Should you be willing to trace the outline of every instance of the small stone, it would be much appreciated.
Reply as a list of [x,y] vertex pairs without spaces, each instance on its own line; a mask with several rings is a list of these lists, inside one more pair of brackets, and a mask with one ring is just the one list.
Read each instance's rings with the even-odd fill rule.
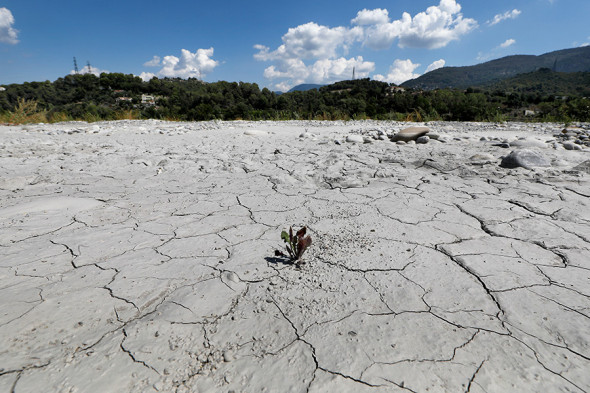
[[427,136],[421,136],[417,138],[416,141],[417,144],[427,144],[429,142],[430,138]]
[[499,143],[492,145],[495,146],[503,148],[510,148],[510,144],[508,143]]
[[253,136],[259,136],[266,135],[267,133],[267,132],[260,130],[253,129],[249,130],[244,131],[244,135]]
[[495,161],[495,157],[493,155],[486,153],[479,153],[470,157],[469,160],[474,164],[484,164],[489,163]]
[[226,362],[231,362],[233,359],[234,361],[234,356],[232,352],[228,350],[227,350],[223,352],[223,361]]
[[569,141],[565,141],[567,142],[563,142],[563,147],[567,150],[580,150],[582,149],[581,146]]
[[404,141],[397,141],[396,144],[399,145],[404,145],[407,143]]
[[348,135],[346,138],[346,142],[353,143],[364,143],[364,139],[362,135]]

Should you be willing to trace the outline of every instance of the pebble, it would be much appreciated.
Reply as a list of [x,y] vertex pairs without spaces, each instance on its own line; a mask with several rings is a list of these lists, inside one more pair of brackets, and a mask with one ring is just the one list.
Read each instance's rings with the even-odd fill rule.
[[427,136],[421,136],[417,138],[416,141],[417,144],[427,144],[430,140],[431,139]]
[[364,143],[365,141],[363,136],[361,135],[348,135],[346,138],[346,142],[353,143]]
[[567,150],[582,150],[581,146],[578,145],[570,141],[566,141],[562,143],[563,147]]

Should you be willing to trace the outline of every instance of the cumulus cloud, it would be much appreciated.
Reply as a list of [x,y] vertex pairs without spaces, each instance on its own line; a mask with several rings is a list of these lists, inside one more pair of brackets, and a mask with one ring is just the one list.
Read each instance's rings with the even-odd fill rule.
[[213,71],[219,65],[218,61],[212,59],[214,48],[212,47],[208,49],[199,49],[194,53],[182,48],[180,57],[169,55],[162,58],[155,56],[143,65],[147,67],[162,67],[156,74],[152,73],[144,72],[139,76],[145,80],[150,80],[153,76],[168,77],[176,77],[185,79],[190,78],[202,78]]
[[426,73],[441,68],[445,66],[446,62],[444,59],[440,59],[436,61],[435,61],[428,66],[426,70]]
[[144,82],[148,82],[149,81],[153,78],[157,76],[153,73],[146,72],[142,72],[139,76]]
[[154,57],[150,60],[144,63],[143,65],[147,67],[157,67],[161,65],[161,58],[158,56],[152,56]]
[[15,20],[10,10],[6,8],[2,7],[0,10],[0,42],[4,43],[13,44],[18,43],[18,31],[12,27],[14,26]]
[[254,56],[255,59],[264,61],[290,59],[311,59],[315,58],[324,59],[336,57],[339,50],[347,51],[350,45],[362,37],[362,28],[356,27],[351,29],[344,27],[338,27],[332,28],[311,22],[291,29],[282,37],[283,44],[273,51],[269,48],[263,45],[256,45],[253,47],[259,51]]
[[[385,49],[391,46],[398,39],[398,46],[402,48],[408,47],[433,49],[443,47],[474,29],[478,22],[470,18],[464,18],[460,12],[462,7],[454,0],[441,0],[438,6],[432,6],[412,17],[409,13],[404,12],[401,19],[386,23],[366,24],[364,31],[364,44],[374,49]],[[356,23],[357,19],[364,22],[370,19],[359,18],[360,14],[351,22]],[[368,16],[368,11],[364,10]]]
[[283,79],[287,79],[273,85],[279,90],[285,91],[296,85],[307,82],[310,83],[329,83],[344,79],[348,79],[352,78],[353,70],[358,78],[366,78],[376,68],[373,62],[365,61],[361,55],[357,57],[348,59],[342,57],[335,59],[320,59],[307,66],[301,59],[288,59],[277,64],[267,67],[264,72],[264,77],[270,80]]
[[388,10],[384,9],[377,9],[371,10],[363,9],[357,13],[356,18],[352,19],[351,22],[352,24],[361,26],[368,25],[384,24],[389,22],[389,17]]
[[[432,6],[412,17],[409,13],[404,13],[401,19],[391,21],[388,9],[361,9],[351,21],[351,26],[328,27],[312,22],[290,28],[282,37],[282,44],[275,49],[260,44],[254,46],[256,60],[274,63],[265,69],[264,76],[270,80],[287,79],[289,81],[277,81],[275,85],[285,87],[292,84],[305,82],[328,83],[338,78],[350,78],[354,67],[357,76],[362,77],[374,68],[374,63],[347,55],[353,48],[361,44],[376,50],[389,48],[395,41],[399,47],[427,48],[431,49],[443,47],[477,27],[477,22],[473,19],[463,17],[460,4],[455,0],[441,0],[437,6]],[[414,76],[413,69],[408,72],[407,62],[404,69],[401,64],[395,65],[387,76],[379,76],[384,80],[399,80],[401,75]],[[440,60],[431,67],[444,66],[444,61]]]
[[506,41],[501,44],[500,43],[500,48],[506,48],[516,43],[516,40],[512,39],[507,39]]
[[487,22],[489,24],[488,25],[492,26],[497,24],[505,20],[510,19],[514,19],[518,17],[521,13],[521,11],[517,9],[513,9],[512,11],[508,11],[502,14],[499,14],[495,15],[493,19]]
[[374,75],[373,79],[380,81],[391,83],[394,83],[398,85],[408,80],[417,78],[421,75],[413,72],[421,65],[413,63],[410,59],[403,60],[396,59],[391,66],[387,75],[385,76],[380,74]]

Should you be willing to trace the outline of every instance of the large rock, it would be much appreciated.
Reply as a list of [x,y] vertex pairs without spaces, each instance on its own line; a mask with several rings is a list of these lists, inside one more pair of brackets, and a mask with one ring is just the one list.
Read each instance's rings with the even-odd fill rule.
[[548,167],[552,165],[549,160],[537,151],[525,149],[521,149],[513,151],[502,159],[500,166],[506,168],[514,168],[521,167],[531,169],[534,167]]
[[391,141],[395,142],[399,141],[403,141],[407,142],[410,141],[415,140],[420,137],[429,133],[430,129],[428,127],[420,126],[415,127],[410,127],[402,130],[396,134],[391,137]]

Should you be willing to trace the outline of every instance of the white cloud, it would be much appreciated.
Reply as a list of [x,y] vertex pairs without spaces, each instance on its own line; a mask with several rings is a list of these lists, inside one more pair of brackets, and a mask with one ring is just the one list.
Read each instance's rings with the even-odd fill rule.
[[373,25],[387,23],[389,22],[388,10],[384,9],[377,9],[371,10],[363,9],[357,13],[357,17],[351,20],[352,24],[361,26],[366,25]]
[[[291,28],[282,37],[282,44],[274,50],[266,45],[255,45],[254,59],[273,63],[264,70],[264,76],[269,80],[287,79],[283,81],[277,81],[275,85],[283,90],[288,86],[304,82],[327,83],[342,78],[350,79],[353,67],[358,78],[366,76],[374,69],[374,63],[358,57],[347,56],[350,50],[361,43],[373,49],[388,49],[397,39],[399,47],[429,48],[427,49],[441,48],[477,27],[477,20],[462,17],[460,4],[455,0],[440,0],[438,6],[432,6],[412,17],[409,13],[404,13],[399,20],[391,21],[388,9],[362,9],[351,22],[351,26],[328,27],[311,22]],[[400,80],[400,75],[409,75],[407,79],[417,76],[412,70],[408,72],[407,64],[403,67],[398,63],[399,67],[394,66],[388,76],[379,76],[383,79]],[[431,70],[444,65],[444,59],[431,64]]]
[[335,59],[320,59],[307,66],[301,59],[288,59],[281,62],[276,65],[272,65],[266,68],[264,72],[264,77],[270,80],[281,79],[287,79],[274,85],[276,89],[283,91],[289,90],[290,87],[303,83],[331,83],[340,80],[352,78],[353,68],[357,78],[366,78],[376,68],[373,62],[365,61],[361,55],[357,57],[348,59],[342,57]]
[[272,51],[268,47],[261,45],[254,46],[259,52],[254,55],[254,59],[265,61],[291,59],[311,59],[315,58],[324,59],[336,57],[339,50],[341,49],[346,53],[350,45],[356,41],[360,40],[362,36],[362,28],[356,27],[351,29],[344,27],[339,27],[331,28],[311,22],[294,28],[289,28],[288,32],[282,37],[283,44],[279,46],[276,50]]
[[149,81],[153,78],[157,76],[153,73],[146,72],[142,72],[139,76],[144,82],[148,82]]
[[426,73],[441,68],[445,66],[446,62],[444,59],[440,59],[436,61],[435,61],[428,66],[426,70]]
[[512,11],[508,11],[503,14],[499,14],[495,15],[493,19],[487,22],[489,24],[488,25],[492,26],[497,24],[505,20],[510,19],[514,19],[518,17],[521,13],[521,11],[517,9],[513,9]]
[[389,73],[385,76],[378,74],[373,77],[376,80],[390,83],[394,83],[398,85],[408,80],[417,78],[421,75],[413,72],[421,65],[419,64],[415,64],[409,59],[404,60],[396,59],[390,68]]
[[14,26],[15,20],[10,10],[6,8],[2,7],[0,10],[0,42],[4,43],[13,44],[18,43],[18,31],[12,27]]
[[[98,68],[94,67],[90,65],[90,68],[89,66],[85,66],[78,71],[78,74],[92,74],[98,77],[102,73],[107,73],[111,72],[107,70],[102,70]],[[76,70],[72,70],[71,72],[70,70],[70,75],[72,75],[76,74]]]
[[157,67],[161,65],[161,58],[158,56],[152,56],[154,57],[150,60],[144,63],[143,65],[147,67]]
[[516,43],[516,40],[512,39],[507,39],[506,41],[501,44],[500,45],[501,48],[506,48]]
[[[402,13],[402,18],[388,23],[381,23],[370,25],[365,28],[364,44],[374,49],[385,49],[391,46],[396,39],[400,48],[408,47],[434,49],[443,47],[474,29],[478,22],[470,18],[463,18],[460,5],[454,0],[440,0],[439,5],[428,7],[425,12],[420,12],[413,17],[407,12]],[[358,19],[365,23],[370,18],[361,18],[358,14],[353,23]],[[363,10],[364,14],[369,15],[367,10]]]
[[581,47],[585,47],[590,46],[590,42],[586,42],[584,43],[583,43],[579,46]]
[[194,53],[182,48],[180,58],[172,55],[166,56],[162,58],[155,56],[149,61],[143,64],[147,67],[163,67],[155,74],[145,72],[139,75],[143,78],[150,78],[154,76],[188,78],[202,78],[214,70],[219,65],[218,61],[212,59],[214,48],[212,47],[208,49],[199,49]]

